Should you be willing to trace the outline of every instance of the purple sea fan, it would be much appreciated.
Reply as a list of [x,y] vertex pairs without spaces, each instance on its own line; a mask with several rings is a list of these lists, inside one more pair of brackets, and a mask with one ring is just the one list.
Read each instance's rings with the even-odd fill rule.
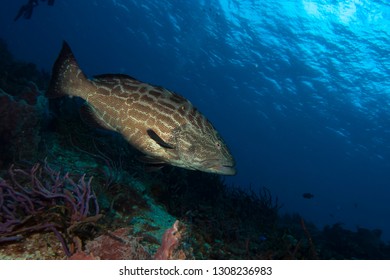
[[28,233],[49,230],[53,231],[61,242],[67,255],[70,255],[65,239],[70,240],[74,238],[73,229],[82,222],[94,222],[100,218],[98,201],[92,189],[91,184],[92,177],[86,180],[85,173],[76,183],[67,172],[64,176],[60,172],[53,170],[46,162],[43,166],[36,164],[29,170],[19,169],[11,166],[8,172],[9,178],[7,181],[0,178],[0,242],[19,240]]

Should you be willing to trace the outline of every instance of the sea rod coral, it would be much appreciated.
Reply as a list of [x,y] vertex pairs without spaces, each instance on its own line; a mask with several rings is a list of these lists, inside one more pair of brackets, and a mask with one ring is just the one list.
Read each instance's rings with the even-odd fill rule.
[[97,199],[92,189],[91,184],[92,176],[87,180],[84,174],[77,182],[72,179],[69,172],[62,176],[60,172],[53,169],[45,162],[44,166],[38,163],[32,166],[30,170],[21,169],[11,166],[8,171],[8,180],[0,179],[0,243],[17,241],[34,232],[47,231],[53,231],[60,241],[67,256],[71,255],[69,245],[75,246],[75,240],[81,240],[77,236],[77,228],[84,224],[96,222],[100,217]]

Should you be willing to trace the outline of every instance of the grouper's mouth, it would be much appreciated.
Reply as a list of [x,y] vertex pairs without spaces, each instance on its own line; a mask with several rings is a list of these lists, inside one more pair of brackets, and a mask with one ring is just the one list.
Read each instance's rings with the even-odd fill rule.
[[218,174],[223,175],[235,175],[236,173],[235,167],[232,165],[227,165],[219,164],[217,165],[209,166],[206,171],[209,172]]
[[230,162],[230,161],[221,162],[221,160],[217,159],[209,159],[201,162],[200,166],[199,167],[201,168],[195,168],[201,171],[203,171],[213,173],[224,175],[235,175],[236,171],[234,165],[234,161]]
[[213,169],[216,171],[214,172],[222,175],[234,175],[236,174],[236,170],[235,170],[234,166],[222,165],[218,166],[215,166]]

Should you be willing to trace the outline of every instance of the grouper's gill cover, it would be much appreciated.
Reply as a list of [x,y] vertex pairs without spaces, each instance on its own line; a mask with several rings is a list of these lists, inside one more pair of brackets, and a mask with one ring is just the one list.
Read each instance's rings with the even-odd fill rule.
[[234,161],[226,145],[209,121],[186,99],[181,96],[161,87],[152,86],[125,75],[106,74],[97,76],[90,81],[80,69],[68,44],[64,42],[62,49],[53,67],[51,80],[48,91],[48,97],[55,97],[65,95],[82,97],[86,102],[88,111],[101,126],[119,133],[132,145],[145,154],[150,163],[165,163],[184,168],[227,175],[235,175]]

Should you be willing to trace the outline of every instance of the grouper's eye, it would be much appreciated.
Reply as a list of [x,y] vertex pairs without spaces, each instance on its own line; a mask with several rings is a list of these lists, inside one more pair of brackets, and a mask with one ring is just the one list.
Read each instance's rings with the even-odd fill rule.
[[221,148],[221,142],[217,141],[219,142],[216,142],[216,147],[219,151]]

